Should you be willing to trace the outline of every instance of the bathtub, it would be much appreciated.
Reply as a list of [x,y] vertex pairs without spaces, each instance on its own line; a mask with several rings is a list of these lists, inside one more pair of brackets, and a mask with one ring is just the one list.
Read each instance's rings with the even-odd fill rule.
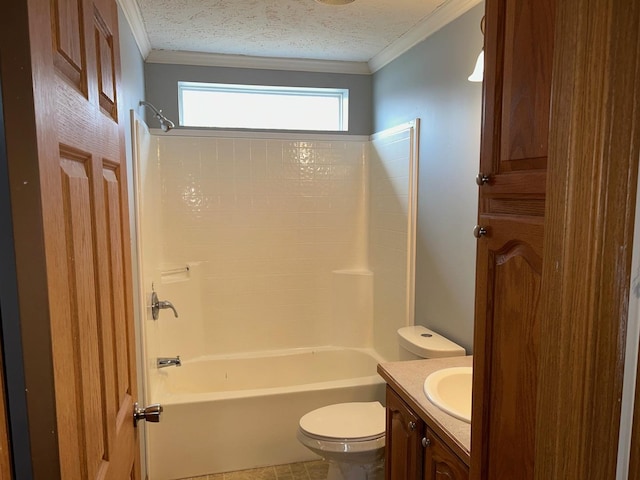
[[213,356],[184,361],[182,367],[170,367],[150,372],[150,402],[163,404],[164,410],[161,421],[147,426],[147,447],[149,480],[169,480],[215,473],[310,460],[317,458],[297,441],[296,434],[299,418],[310,410],[334,403],[377,400],[384,404],[384,382],[376,373],[377,363],[384,361],[373,350],[324,347],[320,348],[267,352],[241,356]]

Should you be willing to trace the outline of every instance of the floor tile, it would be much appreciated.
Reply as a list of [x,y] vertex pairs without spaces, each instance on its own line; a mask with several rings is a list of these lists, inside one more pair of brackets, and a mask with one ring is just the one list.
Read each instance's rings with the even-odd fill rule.
[[301,462],[239,471],[215,474],[206,475],[181,479],[182,480],[326,480],[328,469],[328,463],[323,461],[319,461]]
[[224,475],[224,480],[277,480],[275,470],[273,467],[266,467],[262,468],[226,473]]
[[326,480],[329,466],[327,462],[321,461],[317,461],[315,462],[310,462],[305,465],[309,476],[309,480]]

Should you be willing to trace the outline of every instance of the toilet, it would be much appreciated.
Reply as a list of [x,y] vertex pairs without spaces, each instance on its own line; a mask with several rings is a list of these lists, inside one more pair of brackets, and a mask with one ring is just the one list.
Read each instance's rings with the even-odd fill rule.
[[[384,480],[385,409],[378,401],[341,403],[325,406],[309,412],[300,418],[297,438],[306,447],[330,463],[327,480]],[[406,354],[403,359],[440,358],[466,355],[465,349],[423,326],[411,326],[398,329],[398,342]]]

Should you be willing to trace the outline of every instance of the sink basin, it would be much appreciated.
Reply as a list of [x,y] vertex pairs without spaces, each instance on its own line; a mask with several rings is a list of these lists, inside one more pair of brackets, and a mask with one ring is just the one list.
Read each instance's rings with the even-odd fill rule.
[[472,379],[472,367],[454,367],[439,370],[434,372],[427,377],[424,383],[424,392],[428,399],[439,408],[450,415],[465,422],[470,423],[471,419]]

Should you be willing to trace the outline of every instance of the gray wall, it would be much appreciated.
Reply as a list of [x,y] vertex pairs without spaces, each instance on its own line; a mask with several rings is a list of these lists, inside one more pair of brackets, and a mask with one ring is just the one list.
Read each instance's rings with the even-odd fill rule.
[[416,323],[424,325],[446,336],[465,347],[471,354],[473,335],[476,242],[471,233],[477,217],[477,188],[473,179],[478,172],[481,117],[481,84],[467,81],[483,44],[480,22],[484,12],[484,4],[480,4],[374,74],[373,79],[374,131],[379,131],[416,118],[421,118],[416,283]]
[[[136,352],[137,360],[139,402],[143,404],[145,400],[144,391],[143,370],[144,366],[141,359],[141,350],[140,314],[139,307],[141,303],[138,297],[137,250],[133,247],[137,233],[135,227],[134,210],[134,188],[130,112],[131,108],[142,115],[142,108],[138,106],[140,100],[144,99],[144,61],[125,16],[118,4],[119,36],[121,64],[122,97],[119,102],[120,112],[120,121],[124,123],[125,136],[126,167],[128,182],[128,187],[130,222],[130,227],[132,238],[132,261],[134,289],[134,314],[136,337]],[[146,442],[145,429],[143,425],[140,429],[141,462],[142,478],[146,478],[146,467],[145,448]]]
[[[146,63],[145,67],[147,100],[159,109],[177,125],[178,121],[178,98],[177,87],[178,81],[243,84],[254,85],[269,85],[307,87],[349,88],[349,130],[344,134],[367,135],[372,134],[371,75],[323,73],[220,67],[212,67],[166,64]],[[148,125],[154,129],[158,126],[152,118],[148,117]]]

